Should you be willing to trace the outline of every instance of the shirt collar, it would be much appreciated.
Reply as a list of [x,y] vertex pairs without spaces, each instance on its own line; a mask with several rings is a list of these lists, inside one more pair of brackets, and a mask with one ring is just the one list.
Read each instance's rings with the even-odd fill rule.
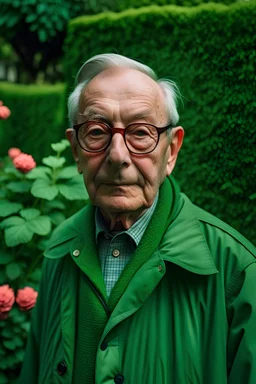
[[116,233],[116,231],[114,234],[109,231],[105,221],[102,216],[99,208],[97,207],[95,211],[95,226],[96,244],[99,240],[99,234],[103,232],[107,234],[111,237],[117,236],[121,234],[126,234],[132,238],[137,247],[147,227],[155,209],[158,201],[159,193],[157,193],[153,203],[150,208],[146,210],[142,216],[127,230]]

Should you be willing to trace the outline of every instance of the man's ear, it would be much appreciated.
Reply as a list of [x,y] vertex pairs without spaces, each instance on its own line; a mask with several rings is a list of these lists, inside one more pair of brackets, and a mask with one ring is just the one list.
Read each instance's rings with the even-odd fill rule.
[[76,137],[75,136],[75,132],[73,128],[68,128],[65,133],[67,139],[70,143],[73,156],[73,157],[77,164],[77,169],[80,174],[82,173],[82,168],[81,170],[80,163],[78,153]]
[[179,151],[181,148],[183,141],[184,133],[184,129],[180,126],[173,128],[170,133],[171,137],[170,146],[170,151],[167,163],[166,172],[166,176],[170,175],[172,172],[175,166]]

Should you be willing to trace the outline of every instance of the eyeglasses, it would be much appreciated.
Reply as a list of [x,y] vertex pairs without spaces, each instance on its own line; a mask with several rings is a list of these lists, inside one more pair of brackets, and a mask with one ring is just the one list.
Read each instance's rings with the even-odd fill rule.
[[141,154],[147,154],[153,151],[156,147],[159,141],[160,135],[168,129],[174,126],[170,123],[164,127],[159,128],[151,124],[143,123],[135,123],[128,125],[125,129],[119,128],[110,128],[106,123],[95,121],[88,121],[74,125],[73,128],[76,132],[76,136],[78,143],[83,150],[94,153],[101,152],[105,150],[109,146],[113,136],[117,132],[123,136],[126,146],[131,153],[140,155]]

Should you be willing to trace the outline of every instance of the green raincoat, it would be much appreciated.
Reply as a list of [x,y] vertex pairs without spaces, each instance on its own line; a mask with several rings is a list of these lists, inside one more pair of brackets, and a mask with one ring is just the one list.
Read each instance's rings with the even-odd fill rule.
[[[106,315],[106,323],[97,348],[95,360],[95,384],[256,384],[256,270],[255,247],[242,236],[226,224],[192,204],[185,195],[179,194],[176,216],[164,232],[157,248],[142,266],[137,270],[112,312]],[[93,207],[86,207],[61,225],[54,235],[50,247],[45,255],[44,268],[38,300],[35,310],[24,363],[18,384],[72,384],[74,366],[83,363],[83,357],[75,352],[77,313],[78,281],[81,268],[89,281],[89,288],[105,314],[107,305],[103,290],[94,278],[94,266],[81,257],[87,245],[88,231],[93,234]],[[80,381],[74,384],[92,384]]]

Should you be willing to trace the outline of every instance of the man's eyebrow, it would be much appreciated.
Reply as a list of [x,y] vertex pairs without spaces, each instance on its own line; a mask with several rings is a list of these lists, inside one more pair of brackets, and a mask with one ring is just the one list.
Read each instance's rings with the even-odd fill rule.
[[151,116],[151,110],[145,110],[138,113],[132,114],[130,116],[131,119],[137,120],[145,118],[149,116],[150,114]]
[[150,116],[152,116],[152,111],[150,109],[146,109],[135,113],[131,112],[131,114],[127,116],[128,123],[129,122],[135,122],[139,120],[143,120],[148,121]]
[[100,113],[90,109],[89,109],[82,113],[79,113],[79,115],[83,117],[86,120],[92,120],[97,119],[95,120],[107,121],[106,117],[101,114]]

